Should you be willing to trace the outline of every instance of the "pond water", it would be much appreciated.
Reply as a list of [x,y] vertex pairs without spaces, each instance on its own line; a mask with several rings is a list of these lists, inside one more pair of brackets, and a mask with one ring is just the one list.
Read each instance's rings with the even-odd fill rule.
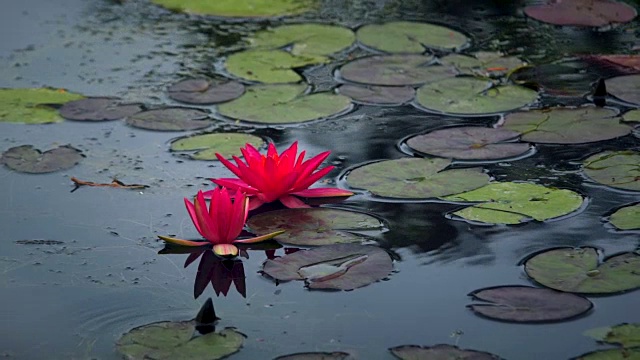
[[[193,290],[198,265],[183,268],[186,254],[157,254],[165,246],[155,235],[173,234],[185,238],[197,237],[181,200],[213,185],[206,179],[231,175],[220,163],[183,159],[168,152],[169,141],[189,132],[155,132],[130,127],[121,121],[91,123],[66,121],[54,124],[30,125],[0,122],[0,152],[25,143],[44,149],[69,143],[87,155],[80,165],[68,170],[40,175],[22,174],[0,167],[0,309],[0,357],[23,359],[118,359],[114,344],[122,334],[135,327],[159,321],[191,320],[208,297],[212,297],[221,328],[234,327],[247,336],[242,349],[232,359],[264,359],[304,351],[345,351],[360,359],[392,359],[388,348],[406,344],[429,345],[444,343],[494,353],[505,359],[565,359],[606,347],[581,334],[587,329],[640,320],[638,291],[610,296],[589,297],[595,307],[588,314],[573,320],[550,324],[512,324],[481,318],[465,307],[472,302],[467,294],[477,289],[502,285],[532,285],[519,263],[530,254],[555,246],[595,246],[607,255],[639,249],[639,232],[619,232],[604,224],[602,218],[614,208],[640,200],[639,192],[619,191],[586,181],[577,164],[588,155],[605,150],[640,149],[640,139],[635,135],[584,145],[537,145],[535,155],[519,160],[483,164],[484,169],[499,181],[533,181],[542,185],[569,188],[586,196],[588,206],[561,220],[506,226],[483,226],[449,218],[444,215],[460,206],[436,201],[376,201],[361,193],[333,207],[371,213],[383,218],[389,229],[374,239],[396,257],[393,273],[385,280],[351,291],[309,291],[299,280],[277,284],[259,273],[266,258],[265,251],[249,251],[249,259],[242,259],[246,276],[246,298],[232,288],[227,296],[217,296],[210,286],[195,300]],[[145,1],[25,0],[4,5],[0,18],[0,88],[49,86],[92,96],[115,96],[149,105],[177,104],[166,96],[165,87],[187,76],[214,75],[223,55],[243,48],[242,37],[264,27],[297,22],[325,22],[355,28],[363,24],[400,19],[448,24],[467,33],[473,41],[470,50],[504,50],[540,65],[579,54],[629,53],[640,44],[640,31],[636,22],[605,32],[548,26],[524,17],[522,7],[532,2],[476,1],[472,7],[462,1],[323,1],[320,10],[287,19],[242,22],[173,14]],[[494,123],[497,117],[466,119],[432,114],[408,105],[385,107],[358,104],[350,111],[334,118],[291,126],[250,126],[219,118],[215,126],[220,129],[255,129],[254,134],[269,138],[282,150],[297,140],[310,155],[332,150],[327,162],[336,166],[324,182],[337,184],[346,169],[371,160],[405,158],[400,141],[410,135],[450,125]],[[304,75],[318,92],[335,87],[334,64],[308,69]],[[144,190],[85,187],[74,190],[70,177],[104,183],[116,178],[125,183],[150,185]],[[589,102],[579,96],[568,98],[545,97],[544,102],[578,104]],[[366,50],[354,48],[356,56]]]

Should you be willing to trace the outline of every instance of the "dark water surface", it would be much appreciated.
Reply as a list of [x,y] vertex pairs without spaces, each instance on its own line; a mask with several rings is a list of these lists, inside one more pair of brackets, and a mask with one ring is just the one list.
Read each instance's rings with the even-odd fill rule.
[[[588,207],[565,220],[514,226],[479,226],[444,218],[456,206],[432,202],[410,204],[370,201],[358,195],[338,206],[377,214],[387,221],[391,230],[379,236],[380,245],[399,255],[394,274],[384,281],[350,292],[308,292],[300,281],[277,285],[257,273],[266,257],[262,251],[252,251],[245,263],[247,299],[232,291],[227,297],[216,297],[211,288],[194,301],[193,286],[197,265],[182,268],[186,255],[157,255],[163,244],[154,239],[156,234],[172,234],[189,239],[196,236],[181,199],[210,186],[206,178],[230,175],[220,164],[179,159],[168,152],[168,141],[184,133],[160,133],[131,128],[119,121],[89,124],[68,121],[50,125],[0,124],[0,151],[27,143],[43,149],[64,143],[80,148],[87,157],[80,165],[64,172],[42,175],[19,174],[0,167],[0,357],[23,359],[118,359],[112,344],[127,330],[154,321],[192,319],[206,298],[212,295],[221,327],[232,326],[248,336],[242,349],[233,359],[264,359],[299,351],[347,351],[361,359],[392,359],[386,348],[407,344],[457,343],[461,347],[492,352],[506,359],[566,359],[602,347],[581,334],[584,330],[626,322],[640,322],[640,292],[591,299],[596,306],[590,314],[569,322],[539,325],[506,324],[477,317],[464,307],[471,302],[466,294],[482,287],[530,283],[517,263],[530,253],[554,246],[597,246],[608,255],[638,248],[639,233],[611,231],[600,220],[611,209],[640,199],[639,194],[619,192],[584,182],[575,162],[602,149],[639,148],[640,140],[635,136],[584,146],[539,146],[534,157],[484,167],[499,180],[534,180],[541,184],[571,188],[589,197]],[[172,14],[140,0],[130,0],[121,5],[104,0],[24,0],[3,5],[0,15],[0,87],[58,87],[88,95],[117,96],[150,104],[174,104],[164,95],[164,88],[184,75],[211,74],[222,53],[241,48],[241,35],[278,22],[231,23]],[[525,19],[519,11],[524,3],[477,1],[473,7],[457,1],[333,1],[324,1],[321,11],[289,22],[314,20],[354,26],[375,21],[398,19],[446,22],[471,34],[474,49],[513,51],[539,64],[579,53],[625,53],[638,44],[637,22],[605,33],[556,28]],[[407,135],[446,125],[469,123],[461,119],[426,114],[410,106],[392,108],[361,106],[338,118],[299,126],[256,130],[283,149],[297,139],[310,155],[331,149],[329,161],[338,167],[327,179],[334,180],[348,167],[370,160],[402,157],[398,142]],[[126,183],[150,184],[150,189],[134,190],[83,187],[72,193],[70,177],[107,182],[114,177]],[[307,74],[318,90],[335,86],[330,67],[316,69]],[[16,244],[18,240],[52,240],[46,244]],[[220,126],[236,126],[221,119]]]

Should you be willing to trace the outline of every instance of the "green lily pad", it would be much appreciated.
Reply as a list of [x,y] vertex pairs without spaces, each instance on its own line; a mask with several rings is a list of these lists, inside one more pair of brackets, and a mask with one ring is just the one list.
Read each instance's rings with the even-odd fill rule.
[[133,360],[154,359],[188,359],[211,360],[221,359],[234,353],[238,352],[244,340],[244,335],[231,328],[227,328],[219,332],[213,332],[199,336],[194,336],[196,323],[191,321],[183,322],[157,322],[132,329],[121,337],[116,344],[116,349],[127,359]]
[[484,303],[467,305],[475,313],[488,318],[503,321],[522,323],[541,323],[563,321],[582,315],[592,309],[593,305],[587,298],[573,294],[560,292],[548,289],[525,286],[500,286],[476,290],[469,294],[473,299]]
[[591,294],[611,294],[640,288],[640,255],[635,253],[623,253],[606,258],[604,262],[600,263],[597,249],[585,247],[586,248],[555,248],[538,253],[528,259],[524,264],[527,275],[537,282],[546,287],[561,291]]
[[339,88],[339,93],[343,95],[351,97],[355,101],[367,104],[380,105],[400,105],[411,101],[415,95],[415,91],[412,87],[404,86],[396,86],[392,87],[388,86],[360,86],[345,84]]
[[60,146],[44,152],[44,153],[30,145],[24,145],[11,148],[4,152],[0,158],[0,163],[17,172],[30,173],[47,173],[64,170],[71,168],[80,162],[84,156],[82,155],[81,151],[68,145]]
[[625,113],[622,117],[622,121],[625,122],[636,122],[640,123],[640,110],[636,109],[637,110],[632,110]]
[[239,149],[248,143],[257,148],[261,148],[265,145],[265,141],[260,137],[248,134],[238,133],[210,133],[184,137],[171,141],[170,150],[176,152],[189,152],[192,159],[199,160],[217,160],[215,153],[219,153],[228,159],[234,156],[243,156]]
[[407,140],[407,145],[412,149],[421,153],[434,155],[440,157],[469,160],[490,160],[517,157],[531,150],[531,146],[526,143],[506,142],[518,137],[519,133],[510,130],[481,127],[453,127],[433,131],[426,134],[414,136]]
[[339,26],[320,24],[295,24],[291,25],[285,25],[270,29],[259,31],[250,40],[251,46],[255,48],[272,49],[276,49],[286,47],[290,48],[290,54],[297,56],[317,56],[330,55],[345,49],[353,44],[355,40],[355,34],[348,28]]
[[139,104],[121,104],[120,99],[109,97],[91,97],[72,101],[65,103],[59,110],[59,114],[66,119],[80,121],[106,121],[122,119],[142,111],[143,107]]
[[255,233],[267,233],[285,229],[285,233],[278,236],[277,241],[290,244],[309,246],[315,246],[342,243],[362,242],[364,238],[352,232],[382,230],[384,225],[379,219],[363,213],[327,208],[304,208],[302,209],[283,209],[263,213],[250,217],[246,225]]
[[324,62],[328,60],[324,56],[316,55],[295,55],[282,50],[246,50],[229,55],[225,62],[225,68],[231,74],[244,79],[265,83],[293,83],[301,81],[302,77],[293,69]]
[[640,323],[622,323],[614,326],[592,329],[585,332],[584,335],[591,337],[598,341],[610,344],[622,346],[626,348],[636,347],[640,347]]
[[203,129],[212,125],[213,123],[209,117],[207,112],[196,109],[176,107],[168,107],[140,112],[131,116],[126,119],[126,123],[131,126],[150,130],[163,131],[182,131]]
[[579,209],[582,205],[584,200],[581,195],[570,190],[551,188],[540,185],[527,183],[500,182],[490,184],[478,189],[444,198],[446,200],[458,202],[481,202],[477,204],[452,213],[455,215],[468,220],[492,224],[517,224],[533,220],[542,221],[563,216]]
[[36,88],[20,88],[16,89],[0,89],[0,122],[9,122],[18,123],[37,124],[59,122],[63,120],[56,109],[47,105],[56,105],[63,104],[70,101],[82,99],[82,95],[70,93],[62,89]]
[[221,105],[217,108],[220,114],[227,117],[251,122],[273,124],[298,123],[328,117],[347,110],[351,108],[351,100],[347,97],[330,93],[323,93],[305,94],[306,84],[283,84],[281,85],[261,85],[249,87],[243,96],[233,101]]
[[299,353],[287,355],[279,356],[273,360],[347,360],[352,358],[349,353],[341,352],[308,352],[304,353]]
[[472,360],[501,360],[499,356],[490,353],[473,350],[461,349],[456,346],[445,344],[438,344],[430,347],[414,345],[406,345],[390,348],[389,351],[397,358],[403,360],[422,360],[426,359],[441,360],[467,359]]
[[182,12],[195,14],[210,15],[225,17],[269,17],[293,15],[302,13],[311,10],[314,5],[314,1],[310,0],[272,0],[268,1],[258,0],[218,0],[214,1],[206,0],[151,0],[152,2],[176,12]]
[[571,359],[570,360],[640,360],[640,347],[630,348],[632,349],[620,348],[603,350],[587,353]]
[[489,176],[483,173],[481,168],[460,169],[444,170],[451,164],[451,160],[436,158],[431,159],[415,158],[404,158],[395,160],[385,160],[369,164],[356,168],[347,174],[347,181],[350,187],[368,190],[374,195],[392,198],[417,199],[426,199],[455,194],[481,187],[487,184],[489,180]]
[[191,104],[202,105],[215,104],[229,101],[239,97],[244,93],[244,85],[236,81],[207,79],[203,78],[189,79],[181,81],[172,85],[168,89],[168,95],[171,99],[182,102]]
[[451,50],[460,49],[468,43],[469,39],[463,34],[447,27],[425,23],[402,21],[397,21],[380,24],[372,24],[366,25],[358,29],[357,34],[357,39],[366,46],[391,53],[422,53],[428,48],[444,50]]
[[610,215],[608,221],[619,230],[640,230],[640,203],[634,205],[626,206],[620,208]]
[[533,103],[537,100],[538,95],[536,91],[524,87],[513,85],[505,85],[497,86],[486,80],[470,77],[457,77],[426,84],[418,89],[416,97],[418,104],[428,110],[447,114],[466,115],[483,115],[499,113],[520,108]]
[[635,191],[640,191],[640,153],[631,151],[625,151],[613,152],[605,151],[591,156],[583,161],[583,169],[585,174],[596,182],[602,184],[616,188]]
[[588,2],[580,1],[552,1],[542,5],[535,5],[524,7],[524,13],[528,16],[540,21],[556,25],[567,25],[593,27],[599,27],[615,23],[623,23],[631,21],[637,14],[636,10],[631,6],[621,2],[610,0],[589,0]]
[[305,280],[309,289],[326,289],[351,290],[368,285],[387,277],[393,269],[392,259],[387,252],[379,247],[355,244],[334,244],[296,252],[272,260],[268,260],[264,263],[263,272],[274,279],[283,281],[296,280]]
[[442,65],[454,67],[460,74],[474,75],[486,77],[498,77],[503,76],[515,69],[527,64],[516,57],[510,56],[505,56],[501,53],[497,52],[477,52],[470,55],[454,54],[448,55],[439,59],[439,61]]
[[453,77],[457,74],[454,68],[433,64],[433,57],[421,55],[389,55],[387,56],[374,56],[362,58],[356,60],[348,63],[340,69],[340,75],[343,79],[357,83],[388,86],[420,85],[426,83]]
[[636,75],[628,75],[611,78],[605,81],[607,92],[612,95],[624,101],[636,104],[640,104],[640,74]]
[[593,142],[611,139],[631,134],[632,127],[621,123],[616,111],[593,106],[585,106],[578,108],[556,108],[506,114],[503,127],[521,133],[521,140],[539,143],[572,144]]

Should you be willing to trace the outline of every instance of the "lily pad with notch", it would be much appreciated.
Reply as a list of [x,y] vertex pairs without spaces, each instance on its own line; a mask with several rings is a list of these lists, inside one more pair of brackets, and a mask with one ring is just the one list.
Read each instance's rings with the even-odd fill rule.
[[62,89],[38,88],[0,88],[0,122],[36,124],[50,123],[63,121],[63,118],[58,114],[57,107],[65,103],[76,100],[83,99],[82,95],[71,93]]
[[298,24],[284,25],[260,31],[249,39],[251,47],[255,48],[270,49],[281,49],[286,47],[291,54],[298,56],[316,56],[318,55],[327,56],[345,49],[352,45],[355,40],[355,34],[348,28],[340,26],[314,23],[309,23],[305,24]]
[[379,247],[355,244],[334,244],[296,252],[276,259],[265,261],[263,268],[263,272],[274,279],[282,281],[297,280],[305,280],[310,289],[324,289],[351,290],[365,286],[387,277],[393,269],[392,260],[388,253]]
[[638,105],[640,105],[640,74],[636,74],[634,75],[630,75],[620,76],[608,79],[605,80],[607,92],[612,95],[624,101]]
[[438,65],[434,63],[434,58],[429,55],[398,55],[372,56],[358,59],[345,64],[340,70],[339,75],[344,79],[352,82],[364,84],[388,86],[402,86],[419,85],[444,79],[456,76],[456,70],[450,67]]
[[564,216],[576,211],[582,207],[584,200],[583,196],[571,190],[553,188],[531,183],[501,182],[496,182],[471,191],[445,197],[443,199],[456,202],[479,202],[469,207],[454,212],[451,214],[473,222],[479,222],[489,224],[518,224],[534,220],[543,221]]
[[467,305],[473,312],[481,316],[500,321],[523,323],[543,323],[565,321],[585,314],[591,310],[593,305],[587,298],[573,294],[561,292],[549,289],[515,285],[493,287],[476,290],[467,295],[475,300],[485,302]]
[[277,241],[288,244],[308,246],[315,246],[345,243],[361,242],[367,239],[356,233],[361,232],[381,231],[385,229],[383,222],[377,218],[367,214],[358,212],[326,208],[301,208],[299,209],[284,209],[266,212],[250,217],[247,223],[252,232],[261,233],[270,229],[285,230],[284,234],[278,235]]
[[451,159],[433,158],[429,159],[417,158],[403,158],[394,160],[384,160],[364,165],[351,170],[347,175],[347,182],[350,187],[362,189],[370,191],[373,195],[390,198],[415,199],[424,199],[435,198],[460,193],[481,187],[489,183],[489,176],[483,172],[481,168],[452,169],[446,170],[451,164]]
[[640,347],[640,323],[623,323],[613,326],[591,329],[584,332],[584,335],[588,336],[600,342],[614,345],[618,345],[627,348]]
[[526,15],[539,21],[556,25],[564,25],[594,27],[600,27],[616,23],[625,23],[634,19],[637,14],[636,10],[631,6],[624,3],[612,0],[565,0],[561,1],[551,1],[546,4],[528,6],[523,9]]
[[357,30],[357,38],[359,42],[366,46],[389,53],[423,53],[427,48],[441,50],[448,50],[450,51],[460,49],[469,43],[470,40],[463,34],[455,30],[444,26],[426,23],[403,21],[395,21],[381,24],[370,24],[363,26]]
[[209,15],[225,17],[259,18],[264,17],[275,17],[293,15],[299,14],[311,10],[314,6],[315,1],[311,0],[271,0],[267,2],[260,0],[218,0],[214,1],[206,0],[152,0],[153,3],[157,4],[173,11],[194,14]]
[[221,103],[229,101],[239,97],[244,93],[245,89],[244,85],[238,82],[230,80],[221,80],[201,78],[183,80],[172,85],[168,89],[168,96],[174,100],[185,103],[199,105],[207,105]]
[[564,247],[566,248],[552,248],[535,254],[527,259],[524,264],[526,274],[532,279],[543,286],[560,291],[597,295],[606,295],[629,291],[640,288],[640,254],[630,252],[618,254],[606,258],[600,263],[598,251],[592,247],[574,248]]
[[64,104],[59,110],[60,115],[66,119],[78,121],[107,121],[123,119],[144,110],[142,104],[125,104],[121,102],[121,99],[113,97],[91,97],[87,98],[71,101]]
[[608,217],[608,221],[616,228],[620,230],[640,230],[640,203],[635,203],[637,204],[627,205],[619,208]]
[[298,353],[287,355],[279,356],[273,360],[346,360],[353,359],[349,353],[341,352],[307,352],[303,353]]
[[481,360],[502,360],[499,356],[487,352],[465,349],[461,349],[456,346],[447,344],[439,344],[431,346],[405,345],[390,348],[389,351],[397,358],[403,360],[415,360],[428,359],[439,360],[458,359]]
[[208,113],[202,110],[189,108],[177,107],[166,107],[140,112],[127,118],[126,123],[131,126],[148,130],[163,131],[185,131],[202,129],[211,126],[213,123],[209,117]]
[[521,156],[531,151],[531,145],[526,143],[512,142],[521,135],[517,132],[505,129],[497,129],[482,127],[452,127],[434,131],[409,138],[406,143],[412,150],[422,153],[441,157],[465,160],[490,160],[510,158]]
[[31,145],[24,145],[11,148],[4,152],[0,158],[0,163],[17,172],[37,174],[54,172],[69,169],[76,165],[82,160],[84,156],[81,151],[69,145],[61,146],[42,152]]
[[179,138],[171,142],[170,151],[183,154],[188,154],[191,159],[198,160],[217,160],[216,153],[219,153],[228,159],[234,156],[242,156],[240,150],[245,144],[250,144],[257,148],[261,148],[265,145],[265,141],[261,138],[257,136],[243,133],[210,133]]
[[640,359],[640,347],[636,347],[634,348],[618,348],[602,350],[592,352],[581,355],[577,357],[572,358],[569,360],[633,360]]
[[295,55],[283,50],[260,50],[252,49],[239,52],[229,55],[225,61],[225,67],[228,72],[233,75],[247,80],[265,83],[295,83],[301,81],[302,77],[294,69],[325,62],[329,59],[320,55]]
[[583,161],[583,170],[586,176],[598,183],[612,187],[627,190],[636,191],[640,191],[640,152],[628,151],[619,151],[615,152],[609,151],[605,151],[591,156]]
[[340,94],[347,96],[353,99],[354,101],[373,105],[400,105],[411,101],[415,95],[415,91],[412,87],[406,86],[361,86],[346,84],[341,86],[338,90]]

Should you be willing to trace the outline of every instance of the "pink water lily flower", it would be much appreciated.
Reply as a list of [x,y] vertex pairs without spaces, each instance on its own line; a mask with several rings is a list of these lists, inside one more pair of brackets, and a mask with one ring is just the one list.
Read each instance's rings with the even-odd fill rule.
[[[247,194],[250,199],[249,210],[255,209],[265,203],[273,202],[277,200],[289,208],[310,207],[297,197],[309,198],[322,197],[341,197],[354,195],[353,193],[345,190],[334,188],[318,188],[308,189],[311,185],[331,171],[335,166],[328,166],[317,171],[318,166],[329,156],[330,151],[324,152],[304,162],[305,150],[298,155],[298,144],[296,140],[289,148],[278,154],[274,144],[269,144],[266,156],[259,153],[257,149],[248,143],[241,150],[246,163],[234,155],[235,165],[226,159],[220,154],[216,153],[217,158],[238,178],[227,178],[211,179],[215,184],[232,189],[238,189]],[[208,191],[204,196],[209,196]]]
[[232,196],[226,188],[217,188],[210,192],[211,199],[209,209],[207,208],[203,192],[199,191],[193,203],[186,198],[184,200],[187,210],[196,229],[207,241],[195,241],[178,239],[164,236],[157,236],[161,239],[169,243],[186,246],[200,246],[212,244],[214,253],[223,257],[237,256],[239,251],[233,243],[253,243],[270,239],[284,232],[280,231],[261,236],[248,239],[236,239],[242,231],[247,219],[249,198],[239,190]]

